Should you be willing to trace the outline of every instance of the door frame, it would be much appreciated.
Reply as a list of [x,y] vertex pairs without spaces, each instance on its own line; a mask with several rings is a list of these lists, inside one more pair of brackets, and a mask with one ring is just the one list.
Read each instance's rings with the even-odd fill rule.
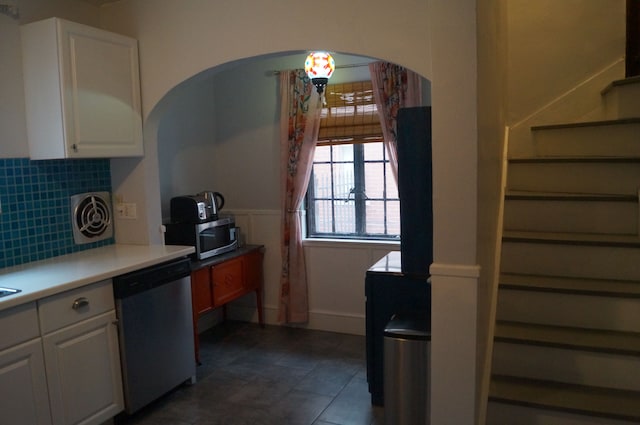
[[625,74],[627,78],[636,76],[640,76],[640,0],[627,0],[626,9],[626,43],[625,66]]

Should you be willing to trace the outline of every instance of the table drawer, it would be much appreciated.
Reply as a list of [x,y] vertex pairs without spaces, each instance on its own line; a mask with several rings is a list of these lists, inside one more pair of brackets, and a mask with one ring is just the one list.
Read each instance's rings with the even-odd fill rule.
[[112,285],[112,281],[110,279],[51,296],[38,301],[38,308],[41,331],[45,334],[80,321],[90,318],[114,309],[114,301]]
[[245,280],[244,273],[244,257],[238,257],[215,266],[211,267],[211,277],[213,288],[213,301],[216,308],[236,298],[245,292],[244,284]]

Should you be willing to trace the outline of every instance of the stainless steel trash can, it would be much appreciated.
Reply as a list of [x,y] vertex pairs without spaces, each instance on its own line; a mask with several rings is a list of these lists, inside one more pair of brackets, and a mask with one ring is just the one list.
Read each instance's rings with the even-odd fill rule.
[[384,333],[384,407],[385,425],[429,425],[429,384],[430,342],[431,338],[429,318],[425,314],[394,315],[385,328]]

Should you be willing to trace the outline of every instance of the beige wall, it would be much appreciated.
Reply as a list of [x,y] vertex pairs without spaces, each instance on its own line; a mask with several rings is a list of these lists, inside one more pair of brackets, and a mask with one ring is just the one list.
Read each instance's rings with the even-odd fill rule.
[[[309,19],[318,15],[316,5],[308,2],[237,0],[233,2],[218,2],[159,0],[123,0],[101,8],[100,23],[103,27],[135,37],[139,40],[143,106],[145,121],[145,157],[141,159],[112,159],[113,188],[124,200],[138,204],[138,219],[115,223],[118,242],[152,243],[161,242],[161,224],[157,137],[162,114],[175,96],[180,83],[206,70],[235,60],[284,51],[301,51],[318,48],[379,58],[406,66],[432,81],[434,174],[435,260],[439,265],[432,292],[443,295],[433,330],[432,367],[441,373],[432,379],[432,394],[439,401],[433,404],[432,415],[435,424],[469,424],[475,422],[475,296],[478,271],[476,265],[477,165],[476,88],[476,5],[474,0],[399,0],[390,8],[381,0],[328,1],[322,4],[328,10],[340,8],[341,14],[324,15],[319,33],[309,32]],[[45,0],[25,0],[35,10],[41,11],[42,17],[56,15],[95,25],[94,9],[84,3],[61,3],[52,8]],[[92,16],[69,16],[75,6],[89,10]],[[26,142],[13,137],[18,146],[15,152],[26,153]],[[14,94],[14,106],[21,108],[19,94]],[[21,85],[19,70],[13,82]],[[454,289],[454,296],[446,296],[448,287]]]
[[[476,263],[476,137],[476,98],[475,1],[401,0],[389,9],[384,1],[323,2],[327,11],[339,6],[341,13],[322,20],[322,35],[308,31],[310,17],[316,16],[316,4],[298,1],[260,2],[242,0],[231,3],[125,0],[104,8],[101,18],[106,27],[136,37],[140,44],[143,105],[147,119],[145,127],[145,146],[153,143],[155,131],[147,128],[157,126],[157,114],[165,96],[173,87],[204,70],[235,60],[271,53],[312,49],[324,49],[385,59],[412,69],[432,81],[434,177],[434,233],[435,261],[445,264],[433,280],[433,292],[438,293],[440,287],[453,288],[460,280],[461,298],[451,296],[438,313],[439,319],[433,331],[433,339],[441,342],[432,349],[432,367],[442,373],[432,381],[434,398],[433,416],[439,424],[458,424],[473,423],[475,414],[475,285],[477,270],[469,274],[466,267],[474,268]],[[114,161],[116,175],[127,176],[116,189],[127,198],[145,192],[146,199],[138,201],[149,206],[160,204],[154,160],[155,146],[150,146],[143,161],[121,167]],[[151,242],[157,237],[152,224],[160,221],[160,214],[149,210],[148,222],[125,230],[128,236],[134,236],[137,228],[146,227]],[[458,314],[457,302],[474,305],[469,316]],[[465,320],[447,320],[448,314]],[[456,343],[447,339],[455,334]]]
[[[232,61],[270,53],[320,48],[381,58],[409,67],[433,82],[434,130],[434,157],[435,259],[440,265],[434,288],[444,281],[454,289],[467,288],[458,295],[453,291],[454,304],[446,309],[470,305],[482,325],[489,314],[495,238],[502,131],[502,124],[516,125],[599,71],[621,60],[624,43],[624,0],[575,0],[569,1],[477,0],[402,0],[389,9],[380,1],[324,2],[326,9],[339,7],[343,15],[322,21],[322,38],[307,30],[309,17],[316,16],[315,6],[307,2],[238,0],[234,2],[171,1],[165,0],[124,0],[100,9],[76,0],[20,0],[20,21],[0,15],[0,157],[27,157],[19,41],[19,24],[56,15],[92,25],[96,24],[139,38],[145,130],[146,159],[113,160],[114,188],[139,205],[141,220],[118,225],[122,231],[118,240],[142,243],[159,241],[160,203],[156,142],[160,118],[180,91],[179,83],[205,70]],[[468,354],[449,351],[454,341],[437,348],[434,363],[450,358],[443,371],[468,362]],[[456,399],[456,390],[469,407],[467,385],[451,380],[437,397]],[[487,331],[479,325],[478,346],[470,350],[480,366]],[[460,338],[475,338],[475,328],[469,332],[468,322],[460,324]],[[469,423],[455,415],[467,413],[465,408],[438,423]],[[473,275],[476,262],[484,266],[479,280],[466,278]],[[478,64],[476,73],[476,6],[478,15]],[[286,26],[283,17],[301,17],[300,22]],[[435,417],[455,408],[445,403]],[[612,75],[619,75],[619,67],[613,67]]]
[[543,0],[534,1],[520,0],[508,0],[507,4],[508,74],[508,121],[511,126],[517,123],[598,72],[624,57],[625,29],[625,0],[579,0],[565,1]]
[[490,341],[493,337],[491,326],[496,319],[493,315],[497,265],[496,258],[501,226],[499,219],[501,199],[502,167],[507,107],[506,102],[507,76],[507,40],[504,36],[506,29],[506,11],[509,0],[479,0],[478,5],[478,22],[489,22],[493,24],[479,26],[478,32],[478,139],[478,256],[482,269],[478,285],[478,342],[477,346],[478,390],[478,403],[479,417],[484,418],[490,368],[491,345]]

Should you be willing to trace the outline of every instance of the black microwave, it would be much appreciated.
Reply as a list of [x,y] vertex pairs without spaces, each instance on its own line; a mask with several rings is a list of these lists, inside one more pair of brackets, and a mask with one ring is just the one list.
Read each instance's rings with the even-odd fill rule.
[[225,217],[217,220],[200,223],[172,223],[166,224],[165,241],[166,245],[188,245],[196,247],[194,257],[199,260],[208,258],[237,249],[238,243],[234,217]]

